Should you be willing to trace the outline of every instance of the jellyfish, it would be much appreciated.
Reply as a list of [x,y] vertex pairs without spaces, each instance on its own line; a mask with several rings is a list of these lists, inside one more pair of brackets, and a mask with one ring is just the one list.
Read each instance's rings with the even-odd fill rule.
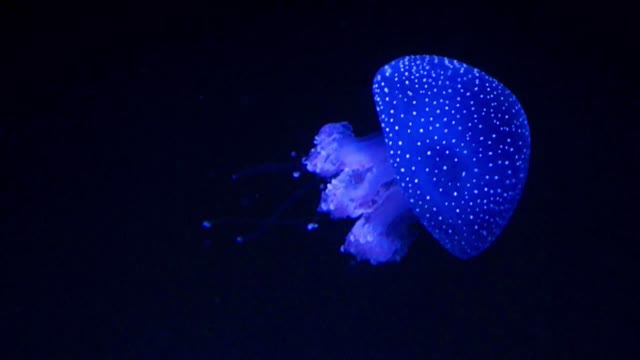
[[406,230],[411,219],[417,219],[448,252],[463,260],[477,256],[493,243],[508,223],[521,196],[527,175],[530,150],[530,136],[526,115],[516,97],[503,85],[480,70],[459,61],[440,56],[420,55],[398,58],[379,69],[373,79],[373,96],[382,132],[362,137],[356,137],[350,124],[343,122],[325,124],[314,138],[314,146],[303,160],[306,169],[327,181],[317,210],[335,219],[348,218],[357,219],[341,248],[342,252],[350,253],[358,260],[367,260],[373,265],[402,260],[413,240]]

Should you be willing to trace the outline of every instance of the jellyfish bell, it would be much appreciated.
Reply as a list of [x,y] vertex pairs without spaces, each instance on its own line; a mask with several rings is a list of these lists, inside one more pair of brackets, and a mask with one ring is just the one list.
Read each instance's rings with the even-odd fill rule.
[[330,123],[321,128],[314,142],[315,146],[303,160],[306,169],[328,181],[317,210],[336,218],[354,218],[358,219],[340,250],[353,254],[358,260],[367,260],[373,264],[398,261],[407,253],[411,240],[404,229],[414,216],[448,252],[462,259],[468,259],[481,253],[496,239],[508,222],[520,198],[527,175],[530,149],[530,137],[526,116],[519,102],[507,88],[481,71],[461,62],[443,57],[420,55],[399,58],[382,67],[373,78],[373,95],[383,133],[359,138],[354,136],[352,128],[348,123]]

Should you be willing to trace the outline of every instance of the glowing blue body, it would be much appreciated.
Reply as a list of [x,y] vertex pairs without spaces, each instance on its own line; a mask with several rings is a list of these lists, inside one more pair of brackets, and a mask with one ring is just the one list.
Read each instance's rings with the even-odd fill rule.
[[373,92],[387,148],[398,180],[414,212],[432,235],[451,253],[463,259],[477,255],[491,244],[507,224],[521,195],[527,175],[530,149],[530,134],[525,113],[514,95],[500,83],[479,70],[454,60],[436,56],[409,56],[395,60],[379,70],[374,79]]
[[524,111],[515,97],[506,87],[477,69],[451,59],[435,56],[408,56],[396,60],[382,67],[374,77],[373,92],[383,134],[357,138],[348,123],[331,123],[324,126],[315,138],[315,146],[303,161],[309,171],[328,179],[318,211],[329,213],[333,218],[358,218],[341,249],[373,264],[398,261],[407,253],[411,239],[404,230],[409,218],[407,214],[413,213],[442,246],[455,256],[465,259],[478,255],[492,243],[507,224],[521,195],[527,174],[530,148],[529,129]]

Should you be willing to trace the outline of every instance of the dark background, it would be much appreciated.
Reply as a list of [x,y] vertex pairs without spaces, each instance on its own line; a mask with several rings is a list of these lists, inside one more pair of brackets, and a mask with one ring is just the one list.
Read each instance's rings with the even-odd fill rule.
[[[76,359],[529,359],[633,357],[638,339],[637,244],[638,199],[632,191],[640,157],[637,124],[640,102],[635,52],[639,31],[631,21],[633,10],[602,3],[599,8],[515,5],[511,8],[483,6],[451,8],[425,4],[346,5],[315,7],[255,6],[250,4],[164,7],[154,4],[132,8],[38,6],[15,2],[2,5],[0,28],[2,183],[0,325],[5,331],[2,359],[57,358]],[[351,223],[317,218],[321,227],[306,233],[303,222],[312,219],[320,196],[316,190],[305,192],[277,224],[252,241],[237,245],[235,235],[256,229],[249,219],[267,219],[295,190],[316,185],[310,174],[294,180],[288,172],[259,173],[232,183],[228,175],[251,166],[288,161],[290,151],[307,152],[318,129],[327,122],[350,121],[360,136],[378,129],[371,91],[372,75],[385,63],[407,54],[437,54],[467,62],[498,79],[517,95],[528,116],[532,139],[530,173],[522,199],[508,227],[483,255],[465,262],[452,257],[423,231],[401,263],[373,267],[357,263],[338,251]],[[229,216],[207,230],[200,224]]]

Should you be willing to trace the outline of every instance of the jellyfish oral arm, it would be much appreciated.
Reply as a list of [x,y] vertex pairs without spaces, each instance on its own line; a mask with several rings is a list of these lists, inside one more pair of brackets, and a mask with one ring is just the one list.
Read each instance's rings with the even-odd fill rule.
[[369,260],[370,264],[375,264],[401,260],[407,252],[412,239],[407,230],[409,223],[415,220],[412,215],[409,204],[404,197],[399,187],[393,186],[388,192],[382,202],[371,211],[360,217],[347,237],[345,244],[341,247],[341,251],[351,253],[359,260]]
[[355,138],[348,123],[332,123],[324,126],[316,137],[315,142],[316,146],[303,161],[309,171],[328,179],[328,183],[322,195],[318,211],[327,213],[333,218],[359,218],[340,250],[353,254],[359,260],[368,260],[373,264],[400,260],[407,252],[407,248],[411,242],[404,229],[411,218],[410,206],[398,184],[381,135],[372,135],[361,138]]

